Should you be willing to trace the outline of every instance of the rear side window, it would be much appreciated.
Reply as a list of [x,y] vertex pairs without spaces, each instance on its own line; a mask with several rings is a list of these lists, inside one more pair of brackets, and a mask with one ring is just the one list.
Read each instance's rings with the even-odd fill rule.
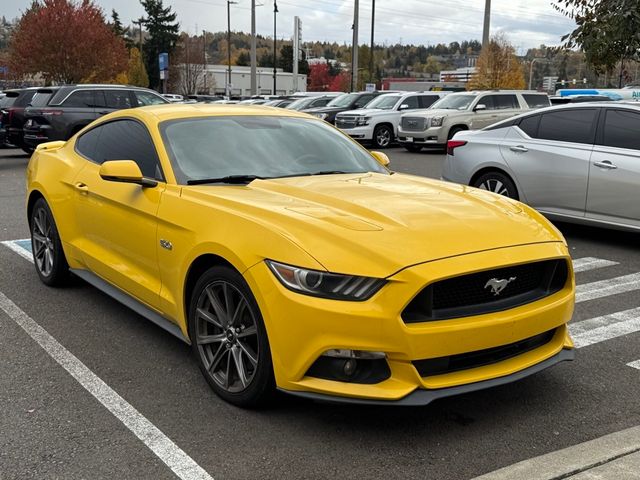
[[128,90],[104,90],[105,104],[107,108],[118,109],[125,109],[132,108],[132,104],[131,97]]
[[42,107],[48,105],[49,102],[53,95],[52,90],[47,92],[39,92],[35,94],[30,103],[31,106],[36,107]]
[[604,124],[603,141],[603,145],[614,147],[640,150],[640,114],[631,111],[610,109],[606,111],[606,116]]
[[138,90],[134,90],[134,94],[138,102],[138,106],[146,106],[150,105],[163,104],[167,103],[167,100],[159,96],[150,92],[142,91]]
[[17,97],[13,96],[6,96],[0,99],[0,108],[7,108],[13,105]]
[[93,108],[95,104],[94,91],[90,90],[80,90],[72,93],[62,104],[64,107],[85,108]]
[[520,120],[518,127],[531,138],[537,138],[538,132],[538,128],[540,119],[540,115],[533,115],[524,118]]
[[420,98],[421,107],[423,108],[427,108],[429,107],[438,100],[439,100],[440,97],[436,95],[421,95]]
[[546,107],[551,105],[548,95],[532,94],[522,94],[523,98],[526,102],[529,108],[539,108]]
[[163,180],[156,151],[150,136],[146,128],[135,120],[118,120],[102,124],[94,129],[100,131],[94,155],[89,158],[99,164],[109,160],[132,160],[137,163],[144,176],[157,179]]
[[505,109],[520,109],[519,104],[516,95],[497,95],[493,97],[494,103],[494,109],[500,110]]
[[537,138],[556,141],[591,144],[594,142],[594,132],[593,125],[597,115],[597,109],[578,109],[574,110],[566,110],[546,113],[541,116]]
[[18,97],[16,99],[13,105],[15,107],[26,107],[31,101],[36,93],[36,92],[35,88],[34,90],[26,90],[20,93]]

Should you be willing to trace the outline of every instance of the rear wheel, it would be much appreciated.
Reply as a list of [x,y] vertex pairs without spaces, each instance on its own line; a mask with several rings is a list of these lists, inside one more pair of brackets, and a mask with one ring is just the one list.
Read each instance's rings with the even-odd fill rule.
[[30,219],[32,249],[35,267],[41,281],[47,285],[55,287],[64,285],[68,283],[70,278],[69,266],[66,260],[56,225],[51,211],[48,205],[44,199],[40,198],[36,202],[33,208]]
[[392,128],[387,125],[380,125],[375,128],[373,135],[373,143],[376,148],[385,148],[389,146],[393,140],[393,132]]
[[228,402],[241,407],[259,407],[269,402],[275,393],[275,383],[268,339],[259,308],[248,286],[240,274],[231,268],[223,266],[215,266],[206,271],[196,283],[191,299],[189,313],[189,330],[193,351],[198,361],[199,366],[207,381],[216,394]]
[[517,189],[513,181],[506,175],[500,172],[489,172],[476,179],[472,186],[506,196],[513,199],[518,199]]
[[418,145],[405,144],[404,147],[406,150],[412,153],[418,153],[422,150],[422,146]]

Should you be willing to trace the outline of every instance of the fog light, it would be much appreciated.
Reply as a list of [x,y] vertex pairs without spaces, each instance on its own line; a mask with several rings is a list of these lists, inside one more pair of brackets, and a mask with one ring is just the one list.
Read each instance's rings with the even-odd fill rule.
[[343,349],[330,349],[321,354],[310,367],[306,373],[307,376],[337,381],[365,384],[373,384],[381,382],[389,378],[391,374],[384,352],[377,352]]
[[343,371],[346,376],[350,377],[355,373],[357,366],[357,361],[352,358],[345,361],[343,367]]

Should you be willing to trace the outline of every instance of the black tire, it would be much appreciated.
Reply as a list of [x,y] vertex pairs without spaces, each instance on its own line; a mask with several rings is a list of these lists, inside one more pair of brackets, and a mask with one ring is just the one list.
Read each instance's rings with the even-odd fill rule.
[[450,140],[454,137],[454,135],[458,133],[459,132],[464,131],[465,129],[461,127],[454,127],[450,129],[447,139]]
[[21,146],[21,149],[26,153],[29,155],[32,155],[35,150],[34,148],[27,146]]
[[373,134],[372,143],[375,148],[382,149],[386,148],[390,146],[394,139],[393,129],[387,125],[378,125],[374,130]]
[[505,173],[494,171],[496,172],[489,172],[482,175],[474,181],[472,186],[494,192],[508,197],[517,200],[519,199],[517,189],[513,181]]
[[53,215],[48,205],[44,199],[40,198],[35,203],[29,220],[30,224],[32,249],[36,271],[42,282],[50,287],[60,287],[69,284],[71,276]]
[[[229,403],[245,408],[255,408],[268,405],[274,397],[276,390],[269,344],[266,329],[257,303],[248,285],[239,273],[227,266],[214,266],[206,271],[198,280],[192,292],[189,307],[189,333],[193,351],[203,375],[216,394]],[[233,311],[233,315],[227,315],[226,310]]]
[[422,146],[418,145],[405,144],[404,147],[406,150],[412,153],[418,153],[422,151]]

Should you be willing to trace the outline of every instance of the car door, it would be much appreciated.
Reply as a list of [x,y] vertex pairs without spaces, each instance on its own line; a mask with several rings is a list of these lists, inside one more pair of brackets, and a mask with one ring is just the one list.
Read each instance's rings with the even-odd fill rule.
[[[498,115],[494,101],[495,95],[485,95],[479,98],[473,107],[473,113],[471,117],[470,128],[474,130],[478,130],[498,121]],[[484,105],[485,109],[477,109],[478,105]]]
[[640,110],[605,108],[602,113],[597,140],[591,157],[587,199],[586,217],[593,219],[640,226]]
[[[85,165],[74,180],[75,194],[75,210],[81,237],[78,246],[85,264],[94,273],[150,306],[159,309],[160,278],[157,257],[157,212],[162,194],[166,186],[154,145],[145,126],[133,119],[120,119],[103,123],[80,136],[76,145],[76,151],[86,159]],[[139,166],[144,176],[158,180],[158,186],[151,188],[144,188],[135,184],[108,181],[101,178],[99,172],[102,163],[108,160],[134,160]]]
[[598,108],[581,108],[579,109],[564,109],[526,116],[519,120],[518,124],[510,128],[500,147],[501,153],[515,177],[520,190],[521,199],[538,209],[549,212],[574,216],[584,216],[589,170],[589,164],[595,136],[595,127],[598,116]]

